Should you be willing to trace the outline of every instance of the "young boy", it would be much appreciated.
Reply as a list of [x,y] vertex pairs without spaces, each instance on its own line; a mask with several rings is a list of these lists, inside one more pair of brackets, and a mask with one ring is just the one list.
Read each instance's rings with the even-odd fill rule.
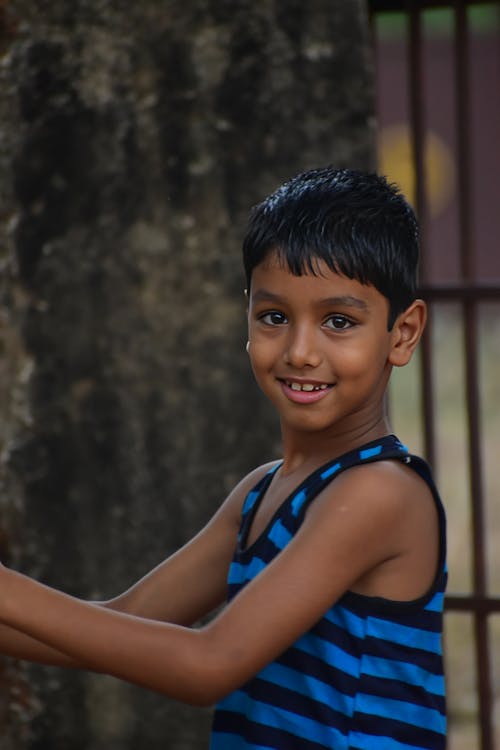
[[[425,304],[414,296],[419,237],[413,212],[398,191],[378,175],[328,168],[305,172],[283,186],[253,210],[243,248],[248,288],[248,353],[257,382],[280,414],[284,457],[254,470],[238,484],[201,534],[122,595],[103,604],[81,602],[2,567],[0,572],[0,648],[5,653],[42,662],[106,672],[186,702],[203,705],[217,702],[211,748],[217,750],[274,748],[278,750],[376,750],[444,749],[445,745],[444,685],[441,648],[442,612],[446,576],[444,511],[425,462],[411,455],[390,430],[383,404],[391,369],[408,363],[421,335],[426,319]],[[190,626],[227,599],[227,606],[208,624],[195,630]]]

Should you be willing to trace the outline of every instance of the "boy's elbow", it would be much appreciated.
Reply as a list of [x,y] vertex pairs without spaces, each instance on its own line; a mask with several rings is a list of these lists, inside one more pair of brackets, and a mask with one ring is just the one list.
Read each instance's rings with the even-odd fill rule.
[[212,707],[234,690],[237,686],[230,673],[221,673],[220,665],[216,670],[205,669],[201,670],[202,673],[193,682],[186,702],[197,707]]
[[189,695],[185,696],[184,700],[191,705],[199,707],[210,707],[214,705],[246,681],[247,677],[241,674],[238,668],[238,660],[234,658],[224,649],[219,649],[213,642],[209,644],[210,636],[205,640],[203,632],[198,631],[204,646],[202,656],[192,671],[188,689]]
[[222,684],[216,679],[211,679],[204,674],[191,682],[193,683],[187,685],[185,690],[180,694],[171,695],[170,691],[167,691],[170,697],[174,697],[191,706],[205,708],[210,708],[216,704],[230,692],[232,688]]
[[191,706],[203,708],[209,708],[214,706],[223,696],[218,694],[217,691],[210,689],[206,690],[198,690],[184,702]]

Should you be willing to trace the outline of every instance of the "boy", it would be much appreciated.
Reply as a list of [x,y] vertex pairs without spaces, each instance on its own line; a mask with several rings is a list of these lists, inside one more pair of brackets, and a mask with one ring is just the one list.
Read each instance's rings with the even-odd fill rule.
[[[4,568],[0,569],[0,649],[18,657],[106,672],[195,705],[219,702],[215,713],[211,747],[215,750],[271,748],[282,750],[376,750],[441,749],[445,747],[444,683],[441,650],[442,610],[446,579],[444,511],[426,465],[391,435],[383,404],[391,369],[408,363],[425,325],[425,304],[414,296],[419,237],[413,212],[398,191],[378,175],[326,168],[299,174],[254,209],[243,246],[248,288],[248,352],[256,380],[280,414],[284,457],[254,470],[236,486],[204,531],[120,597],[102,604],[81,602]],[[227,606],[208,624],[196,630],[189,627],[228,598]]]

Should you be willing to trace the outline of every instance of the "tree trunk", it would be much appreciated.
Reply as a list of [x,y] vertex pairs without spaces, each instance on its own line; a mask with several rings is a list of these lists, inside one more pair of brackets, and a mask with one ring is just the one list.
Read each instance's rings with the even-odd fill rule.
[[[4,561],[78,597],[101,598],[118,593],[189,538],[208,518],[234,483],[251,467],[280,454],[277,420],[253,383],[245,355],[245,305],[239,248],[249,208],[284,179],[305,168],[330,163],[366,168],[373,165],[373,99],[364,2],[211,0],[123,3],[113,0],[0,1],[2,67],[0,71],[0,238],[2,257],[2,356],[0,364],[2,471],[0,542]],[[0,728],[2,750],[155,749],[184,750],[206,747],[210,715],[104,676],[27,666],[7,661],[1,673]]]

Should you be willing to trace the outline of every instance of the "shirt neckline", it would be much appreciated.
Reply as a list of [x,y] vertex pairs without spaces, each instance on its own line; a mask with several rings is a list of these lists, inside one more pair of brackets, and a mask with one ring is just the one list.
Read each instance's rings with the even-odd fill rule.
[[257,484],[262,483],[256,500],[244,520],[237,546],[237,552],[240,558],[250,556],[258,545],[268,536],[270,530],[285,506],[291,502],[305,487],[319,479],[324,472],[337,463],[345,462],[346,458],[353,454],[358,454],[373,447],[382,445],[382,454],[387,447],[403,447],[396,435],[392,433],[370,441],[330,459],[308,474],[285,498],[276,509],[262,531],[251,544],[247,546],[247,541],[256,515],[278,469],[282,464],[282,460],[271,468]]

